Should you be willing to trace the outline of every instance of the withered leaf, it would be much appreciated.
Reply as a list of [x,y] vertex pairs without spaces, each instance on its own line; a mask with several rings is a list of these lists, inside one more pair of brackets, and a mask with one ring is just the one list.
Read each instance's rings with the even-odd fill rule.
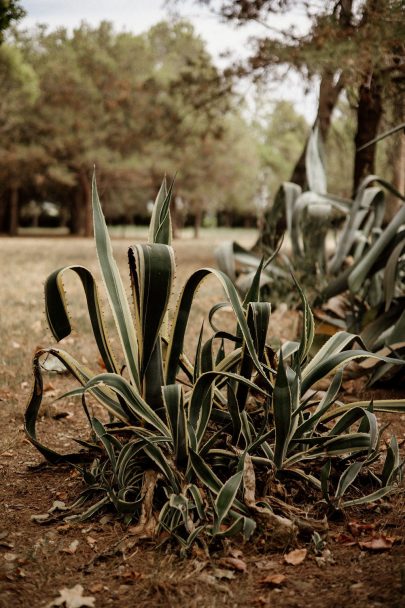
[[265,577],[258,582],[263,585],[274,586],[279,586],[285,583],[286,579],[286,576],[282,574],[270,574]]
[[307,549],[303,548],[301,549],[295,549],[284,555],[284,558],[285,562],[291,565],[298,565],[304,561],[306,557],[307,553]]

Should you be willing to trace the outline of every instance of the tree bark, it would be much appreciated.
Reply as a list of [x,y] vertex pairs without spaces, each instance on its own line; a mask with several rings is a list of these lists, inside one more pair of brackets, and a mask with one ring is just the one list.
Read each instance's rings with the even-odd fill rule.
[[[335,75],[332,71],[328,70],[323,73],[320,85],[319,103],[317,115],[314,126],[318,123],[321,136],[324,142],[327,137],[331,122],[332,115],[340,94],[344,86],[344,77],[341,73],[336,83],[335,81]],[[307,187],[306,171],[305,162],[308,139],[307,139],[304,147],[291,175],[290,181],[299,185],[303,188]]]
[[[319,102],[317,115],[314,126],[318,122],[322,140],[326,140],[331,122],[332,115],[340,94],[345,85],[345,77],[343,71],[338,77],[336,82],[336,73],[330,69],[325,69],[321,78],[319,94]],[[340,0],[336,3],[334,13],[342,30],[346,30],[351,28],[352,13],[353,0]],[[307,188],[305,161],[308,138],[291,175],[290,181],[299,185],[303,188]]]
[[16,236],[18,233],[18,227],[19,223],[18,218],[18,187],[13,184],[10,191],[9,217],[9,236]]
[[88,177],[85,172],[80,172],[80,182],[82,186],[83,197],[84,225],[84,237],[92,237],[93,235],[92,205],[91,202],[91,193],[90,182]]
[[202,219],[202,213],[201,209],[197,208],[195,212],[194,221],[194,238],[197,239],[199,238],[200,230]]
[[355,137],[355,143],[356,147],[353,182],[353,195],[354,197],[362,180],[368,175],[374,173],[376,144],[371,145],[361,150],[359,148],[373,139],[377,136],[379,126],[383,111],[382,90],[382,86],[378,74],[373,73],[368,82],[364,82],[360,85],[359,92],[359,98],[357,110],[357,129]]

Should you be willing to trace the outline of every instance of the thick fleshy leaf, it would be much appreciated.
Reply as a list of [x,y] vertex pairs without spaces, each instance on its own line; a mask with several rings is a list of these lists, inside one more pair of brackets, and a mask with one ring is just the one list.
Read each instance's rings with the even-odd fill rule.
[[167,245],[171,245],[172,235],[172,230],[170,212],[170,204],[174,182],[172,182],[168,190],[167,186],[166,178],[164,178],[153,208],[149,229],[149,243],[159,243]]
[[281,355],[279,363],[272,401],[274,418],[275,433],[274,461],[277,468],[281,468],[288,449],[292,419],[292,400],[291,389],[286,372],[283,358]]
[[59,269],[53,272],[48,278],[45,284],[45,308],[48,324],[56,340],[59,341],[71,333],[71,327],[63,283],[63,276],[65,272],[70,270],[76,273],[79,277],[82,283],[86,297],[87,305],[94,336],[101,356],[108,372],[118,372],[119,368],[111,349],[101,309],[95,280],[89,270],[83,266],[71,265]]
[[215,508],[217,516],[214,530],[219,531],[222,522],[228,514],[233,504],[243,478],[243,470],[238,472],[228,479],[221,489],[217,496],[215,503]]
[[140,385],[138,342],[127,298],[117,265],[114,259],[110,238],[97,192],[96,181],[94,173],[92,191],[93,213],[94,230],[96,246],[101,272],[117,329],[121,342],[126,363],[131,380],[136,388],[140,391]]
[[184,337],[192,303],[197,289],[205,278],[212,275],[220,282],[231,305],[235,314],[237,322],[249,353],[257,370],[265,376],[262,366],[257,356],[252,338],[249,331],[241,302],[235,288],[229,278],[223,273],[217,270],[208,268],[204,268],[197,271],[191,275],[182,291],[173,321],[167,356],[166,371],[166,383],[171,384],[175,382],[180,356],[183,349]]
[[181,385],[168,385],[163,388],[163,396],[170,428],[173,440],[175,460],[180,467],[186,463],[188,455],[188,437],[186,416],[183,397],[183,393]]

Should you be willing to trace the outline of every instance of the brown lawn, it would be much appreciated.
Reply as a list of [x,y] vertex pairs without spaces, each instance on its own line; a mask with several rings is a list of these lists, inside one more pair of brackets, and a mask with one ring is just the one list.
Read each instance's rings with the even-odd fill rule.
[[[39,525],[31,517],[48,511],[55,500],[71,503],[83,487],[75,469],[46,467],[41,457],[27,441],[23,431],[23,413],[31,388],[30,362],[35,348],[53,343],[45,322],[42,289],[45,278],[52,270],[67,264],[80,263],[97,272],[97,264],[92,241],[72,238],[34,238],[0,239],[1,312],[0,329],[0,484],[1,507],[0,530],[0,605],[36,608],[48,606],[59,596],[59,590],[82,584],[84,597],[93,597],[96,608],[107,606],[183,606],[190,607],[239,606],[259,606],[331,608],[345,606],[389,606],[393,608],[405,605],[404,490],[370,508],[352,509],[331,524],[326,541],[331,556],[327,563],[320,565],[310,550],[302,563],[294,566],[285,562],[283,551],[272,549],[270,540],[243,544],[230,543],[209,555],[199,548],[185,559],[174,554],[165,546],[156,548],[152,543],[137,544],[122,524],[112,517],[99,517],[81,524],[65,524],[63,520],[49,525]],[[57,394],[67,386],[67,378],[49,374],[45,380],[47,402],[42,409],[41,436],[62,450],[72,444],[72,436],[86,436],[86,422],[77,403],[68,399],[53,402]],[[63,347],[97,371],[98,359],[92,340],[80,285],[72,276],[65,283],[75,327],[72,335],[64,340]],[[214,264],[213,251],[217,243],[231,235],[211,230],[196,241],[186,237],[174,243],[178,262],[178,285],[193,269]],[[202,319],[211,305],[222,298],[220,289],[212,282],[201,289],[190,324],[189,343],[195,342]],[[393,547],[384,551],[371,551],[360,547],[359,542],[374,534],[394,539]],[[128,236],[114,239],[114,250],[126,277],[126,250],[132,239]],[[292,317],[275,315],[274,334],[288,334]],[[239,232],[231,237],[248,246],[254,242],[254,231]],[[401,441],[405,436],[405,416],[396,416],[393,426]],[[398,396],[404,396],[403,387],[394,387]],[[144,230],[136,238],[147,238]]]

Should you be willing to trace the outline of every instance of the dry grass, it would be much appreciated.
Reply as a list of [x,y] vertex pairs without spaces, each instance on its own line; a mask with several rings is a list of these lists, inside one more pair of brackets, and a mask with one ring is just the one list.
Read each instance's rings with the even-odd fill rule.
[[[26,238],[1,238],[0,245],[1,290],[0,295],[1,322],[0,329],[0,400],[14,412],[21,412],[22,405],[26,400],[31,380],[30,374],[32,355],[38,346],[51,346],[54,342],[45,321],[43,287],[46,277],[54,270],[67,265],[80,264],[89,268],[99,280],[100,276],[93,240],[89,239],[63,237],[53,238]],[[214,254],[215,246],[227,239],[234,239],[249,247],[255,241],[255,230],[238,230],[232,233],[228,230],[204,230],[197,241],[191,239],[188,232],[174,243],[178,265],[176,292],[191,272],[202,266],[215,265]],[[97,356],[87,315],[84,295],[79,280],[71,273],[67,273],[65,283],[74,332],[60,344],[91,367]],[[128,245],[147,240],[147,229],[128,229],[122,230],[113,229],[114,241],[114,251],[125,284],[130,288],[126,258]],[[214,302],[221,297],[221,290],[211,282],[201,289],[195,308],[195,315],[191,323],[200,323],[207,310],[207,302]],[[192,324],[190,331],[196,333]]]

